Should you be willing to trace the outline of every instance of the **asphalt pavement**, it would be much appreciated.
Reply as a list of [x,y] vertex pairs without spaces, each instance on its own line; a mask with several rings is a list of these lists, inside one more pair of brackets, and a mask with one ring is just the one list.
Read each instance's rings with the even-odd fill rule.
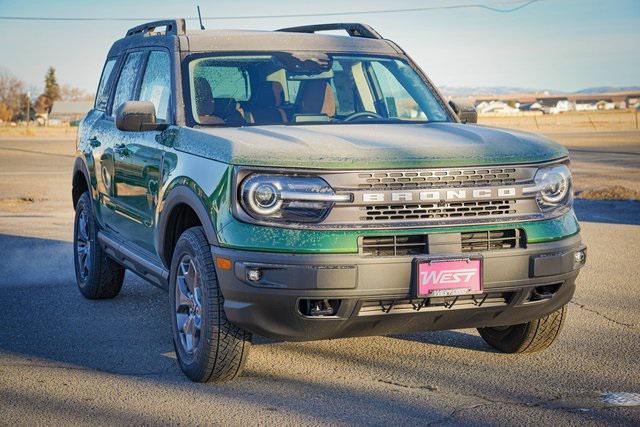
[[[0,140],[0,424],[284,424],[479,424],[494,425],[601,424],[640,425],[640,406],[618,406],[603,398],[609,392],[640,393],[640,202],[577,201],[576,206],[588,252],[588,262],[578,280],[577,292],[569,307],[567,322],[559,340],[545,352],[526,356],[500,355],[487,346],[474,329],[298,343],[275,342],[256,336],[245,374],[237,381],[223,385],[193,384],[182,375],[176,363],[170,336],[168,295],[128,273],[122,292],[113,300],[91,301],[82,298],[74,283],[71,239],[72,211],[69,188],[73,146],[72,141]],[[632,179],[640,179],[638,155],[625,166]],[[597,167],[598,153],[584,161]]]

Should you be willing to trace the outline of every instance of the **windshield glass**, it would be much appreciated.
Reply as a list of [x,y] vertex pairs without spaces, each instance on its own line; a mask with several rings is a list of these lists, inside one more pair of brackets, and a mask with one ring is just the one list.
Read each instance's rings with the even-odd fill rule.
[[222,125],[232,126],[282,124],[314,124],[370,122],[411,122],[448,121],[449,117],[435,95],[409,64],[396,58],[386,57],[346,55],[328,55],[321,53],[276,53],[267,55],[247,56],[199,56],[188,63],[192,117],[195,123],[202,125]]

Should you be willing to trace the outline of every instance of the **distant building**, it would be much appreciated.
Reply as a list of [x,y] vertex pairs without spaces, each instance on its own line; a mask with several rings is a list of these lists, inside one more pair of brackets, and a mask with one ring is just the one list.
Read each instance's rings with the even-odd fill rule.
[[538,102],[532,102],[528,103],[524,103],[519,105],[519,109],[522,111],[542,111],[542,105]]
[[87,112],[93,108],[93,101],[56,101],[53,105],[51,112],[49,115],[49,120],[55,120],[66,123],[82,119],[87,113]]
[[540,104],[540,110],[544,113],[551,114],[555,114],[569,111],[573,110],[573,105],[567,97],[555,97],[552,96],[548,97],[540,97],[536,99],[536,103]]
[[483,101],[476,105],[476,109],[479,114],[493,113],[504,114],[511,114],[518,113],[519,109],[510,105],[506,102],[502,101],[493,100],[491,101]]

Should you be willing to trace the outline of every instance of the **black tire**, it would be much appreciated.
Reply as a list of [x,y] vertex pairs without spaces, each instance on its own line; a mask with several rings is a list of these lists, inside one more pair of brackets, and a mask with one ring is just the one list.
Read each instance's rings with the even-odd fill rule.
[[114,298],[120,291],[124,280],[125,268],[107,256],[98,242],[98,227],[93,214],[90,195],[88,191],[81,195],[76,206],[74,226],[74,260],[77,285],[83,296],[89,299],[101,299]]
[[541,351],[547,348],[556,340],[563,326],[566,315],[566,306],[563,307],[544,317],[527,323],[497,328],[492,327],[482,328],[478,328],[480,335],[489,345],[498,350],[505,353],[532,353]]
[[222,382],[236,378],[242,373],[251,345],[251,334],[229,322],[224,311],[224,298],[219,287],[214,264],[209,245],[202,227],[194,227],[185,231],[178,240],[172,258],[169,289],[173,343],[178,362],[184,374],[194,382]]

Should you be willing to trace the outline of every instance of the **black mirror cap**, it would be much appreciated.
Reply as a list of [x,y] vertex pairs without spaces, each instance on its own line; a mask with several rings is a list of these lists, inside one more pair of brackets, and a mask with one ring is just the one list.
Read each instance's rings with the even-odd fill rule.
[[449,105],[458,117],[462,123],[477,123],[478,115],[475,107],[471,104],[455,102],[456,101],[449,101]]
[[156,116],[155,107],[153,103],[146,101],[126,101],[119,106],[116,110],[116,115],[115,119],[117,129],[127,132],[158,131],[168,128],[166,124],[160,124],[156,123]]

